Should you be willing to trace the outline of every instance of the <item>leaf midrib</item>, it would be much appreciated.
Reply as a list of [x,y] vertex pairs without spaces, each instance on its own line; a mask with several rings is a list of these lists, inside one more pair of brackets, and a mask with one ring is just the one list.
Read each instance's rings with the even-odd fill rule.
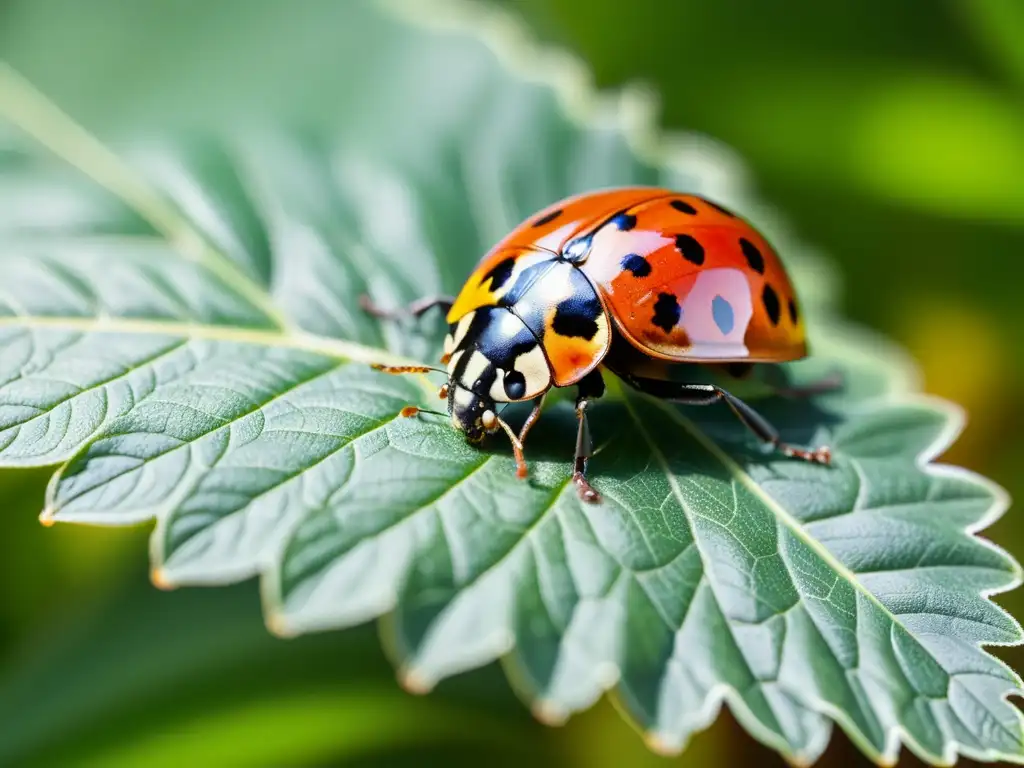
[[289,330],[271,330],[224,325],[218,325],[169,320],[155,320],[108,316],[100,317],[48,316],[14,315],[0,318],[0,327],[48,329],[87,333],[107,333],[141,335],[158,335],[256,345],[280,349],[318,353],[328,357],[366,364],[420,365],[421,361],[394,354],[388,351],[349,341],[303,331]]
[[171,205],[108,148],[36,89],[7,63],[0,61],[0,112],[28,134],[118,198],[150,223],[183,258],[200,262],[214,274],[236,290],[278,328],[271,330],[172,321],[101,317],[53,317],[22,315],[0,318],[0,325],[102,333],[156,334],[243,343],[322,354],[329,357],[369,364],[414,365],[420,362],[354,342],[337,339],[300,330],[284,316],[265,289],[247,276],[228,258],[216,249]]
[[296,327],[275,304],[267,291],[218,250],[179,213],[175,207],[157,192],[138,174],[112,151],[45,96],[7,63],[0,60],[0,114],[123,202],[156,229],[183,258],[200,263],[246,298],[266,319],[283,332]]

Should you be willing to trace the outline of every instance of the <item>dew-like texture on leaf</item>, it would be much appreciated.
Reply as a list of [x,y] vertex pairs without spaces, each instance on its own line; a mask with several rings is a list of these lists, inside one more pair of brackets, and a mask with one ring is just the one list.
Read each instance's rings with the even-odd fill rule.
[[[511,36],[489,11],[474,10],[492,45],[447,19],[448,2],[424,24],[395,15],[395,6],[361,1],[334,5],[351,48],[338,47],[343,70],[373,74],[338,87],[346,120],[329,128],[269,121],[252,130],[149,133],[144,141],[98,143],[10,69],[0,73],[0,332],[0,466],[60,465],[48,492],[43,521],[122,525],[154,519],[153,579],[162,586],[226,583],[261,576],[268,626],[283,635],[350,626],[382,616],[384,639],[408,687],[420,689],[500,657],[512,684],[542,720],[557,723],[612,689],[656,749],[676,752],[727,703],[750,733],[793,760],[811,761],[822,752],[836,723],[871,757],[893,759],[903,743],[926,760],[1024,758],[1022,718],[1004,696],[1022,692],[1017,676],[980,646],[1021,642],[1020,627],[988,597],[1018,584],[1019,568],[1007,554],[974,535],[1004,510],[1003,492],[966,471],[932,464],[960,430],[959,415],[946,404],[917,396],[901,356],[834,316],[822,268],[701,143],[683,136],[642,160],[630,101],[570,104],[536,72],[562,65]],[[800,401],[751,390],[754,405],[795,445],[830,445],[835,462],[826,468],[763,452],[724,405],[687,409],[655,402],[614,382],[589,412],[597,450],[588,468],[603,503],[582,504],[569,477],[576,422],[570,403],[553,401],[526,444],[531,480],[519,481],[504,438],[471,447],[442,417],[399,415],[405,404],[437,409],[436,381],[375,373],[368,362],[437,361],[444,323],[432,313],[417,323],[380,321],[359,310],[360,294],[390,307],[430,294],[455,292],[487,248],[514,225],[561,197],[601,186],[652,183],[705,194],[766,228],[793,274],[810,332],[812,358],[784,367],[795,383],[841,372],[845,389]],[[526,410],[514,406],[504,415],[518,425]]]

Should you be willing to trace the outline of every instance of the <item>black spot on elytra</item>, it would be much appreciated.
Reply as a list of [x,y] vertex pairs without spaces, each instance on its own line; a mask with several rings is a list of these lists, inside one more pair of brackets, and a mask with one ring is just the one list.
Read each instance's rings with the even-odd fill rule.
[[602,314],[602,307],[597,297],[582,301],[578,298],[567,299],[557,305],[555,314],[552,324],[553,331],[561,336],[582,338],[589,341],[594,338],[598,331],[597,319]]
[[693,215],[697,214],[697,209],[684,201],[676,199],[671,201],[669,203],[672,208],[682,213]]
[[705,252],[703,247],[693,236],[685,234],[676,235],[675,244],[681,255],[688,261],[696,265],[703,265],[705,258]]
[[563,213],[563,209],[557,209],[539,218],[532,223],[532,227],[541,227],[555,220]]
[[778,296],[775,291],[767,282],[764,286],[762,294],[762,300],[766,311],[772,324],[777,326],[780,319],[780,304]]
[[486,274],[481,282],[485,284],[488,278],[491,279],[490,290],[494,291],[502,287],[508,281],[512,274],[515,267],[516,257],[510,257],[503,260],[496,265]]
[[763,256],[757,247],[745,238],[740,238],[740,243],[741,249],[751,269],[760,274],[764,274],[765,264]]
[[788,303],[788,307],[790,318],[793,324],[797,324],[798,320],[798,312],[796,304],[794,300],[790,299]]
[[651,274],[652,269],[650,264],[646,258],[637,254],[629,254],[622,259],[621,264],[622,268],[632,273],[635,278],[642,278]]
[[637,219],[635,215],[624,213],[620,213],[611,219],[610,223],[614,224],[620,231],[628,231],[634,229],[637,223]]
[[704,200],[708,205],[723,214],[735,218],[736,214],[724,207],[710,200]]
[[526,385],[525,376],[520,371],[514,370],[510,370],[504,375],[503,384],[506,395],[511,399],[516,400],[522,398],[526,390]]
[[670,293],[660,293],[654,307],[654,312],[652,323],[656,326],[662,329],[667,333],[671,331],[678,322],[681,314],[681,309],[677,297]]

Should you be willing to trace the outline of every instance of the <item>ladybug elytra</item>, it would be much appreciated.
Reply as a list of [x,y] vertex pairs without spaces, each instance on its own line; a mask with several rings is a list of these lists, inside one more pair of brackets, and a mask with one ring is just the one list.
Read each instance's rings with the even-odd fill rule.
[[[695,363],[719,366],[734,376],[744,376],[755,364],[794,361],[807,355],[805,330],[793,286],[775,250],[756,229],[740,217],[701,196],[648,187],[629,187],[577,195],[557,202],[520,224],[486,254],[456,297],[423,298],[403,311],[418,317],[434,306],[446,309],[448,329],[441,361],[449,380],[438,393],[447,400],[451,423],[473,443],[502,428],[511,438],[520,478],[528,475],[522,445],[539,414],[545,394],[553,387],[577,386],[578,431],[572,478],[582,499],[596,502],[600,497],[585,478],[591,450],[586,411],[590,402],[604,393],[601,366],[642,392],[678,403],[701,405],[723,401],[756,436],[788,456],[824,464],[831,460],[828,448],[805,450],[783,443],[774,428],[748,405],[719,386],[673,381],[673,367]],[[533,401],[534,407],[517,435],[497,414],[498,403]],[[379,310],[366,301],[363,308],[383,318],[401,314]],[[430,368],[374,366],[395,373]],[[825,383],[802,391],[806,394],[835,386]]]

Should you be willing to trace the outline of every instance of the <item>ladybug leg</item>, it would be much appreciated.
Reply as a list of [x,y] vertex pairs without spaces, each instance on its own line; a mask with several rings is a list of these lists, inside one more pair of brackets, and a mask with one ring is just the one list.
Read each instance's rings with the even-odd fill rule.
[[517,477],[524,480],[528,475],[528,470],[522,447],[528,433],[532,427],[540,417],[543,403],[546,392],[534,400],[533,408],[527,417],[518,435],[518,446],[513,442],[514,455],[517,466]]
[[578,422],[578,428],[574,459],[572,481],[576,487],[578,495],[581,500],[592,503],[600,502],[600,495],[590,484],[586,477],[587,462],[592,452],[592,441],[586,415],[586,409],[589,404],[588,399],[582,398],[576,402],[576,411]]
[[600,371],[596,369],[581,380],[578,385],[578,392],[575,409],[578,421],[577,437],[574,458],[572,481],[576,487],[578,495],[583,501],[594,503],[600,501],[600,495],[589,483],[586,478],[587,462],[593,451],[592,440],[586,414],[586,410],[591,400],[601,397],[606,389]]
[[454,298],[447,296],[427,296],[412,302],[403,308],[388,310],[376,306],[366,294],[360,296],[359,301],[360,306],[364,311],[373,316],[384,319],[393,320],[406,316],[418,318],[431,309],[437,307],[442,308],[446,314],[454,303]]
[[824,446],[811,450],[802,449],[783,442],[775,428],[749,405],[716,385],[688,384],[626,376],[626,381],[639,390],[663,399],[687,405],[709,405],[719,401],[724,401],[742,423],[762,441],[773,446],[784,455],[814,463],[829,464],[831,460],[830,450]]
[[525,420],[518,436],[520,443],[523,443],[528,433],[540,416],[543,403],[546,392],[533,401],[533,408]]

